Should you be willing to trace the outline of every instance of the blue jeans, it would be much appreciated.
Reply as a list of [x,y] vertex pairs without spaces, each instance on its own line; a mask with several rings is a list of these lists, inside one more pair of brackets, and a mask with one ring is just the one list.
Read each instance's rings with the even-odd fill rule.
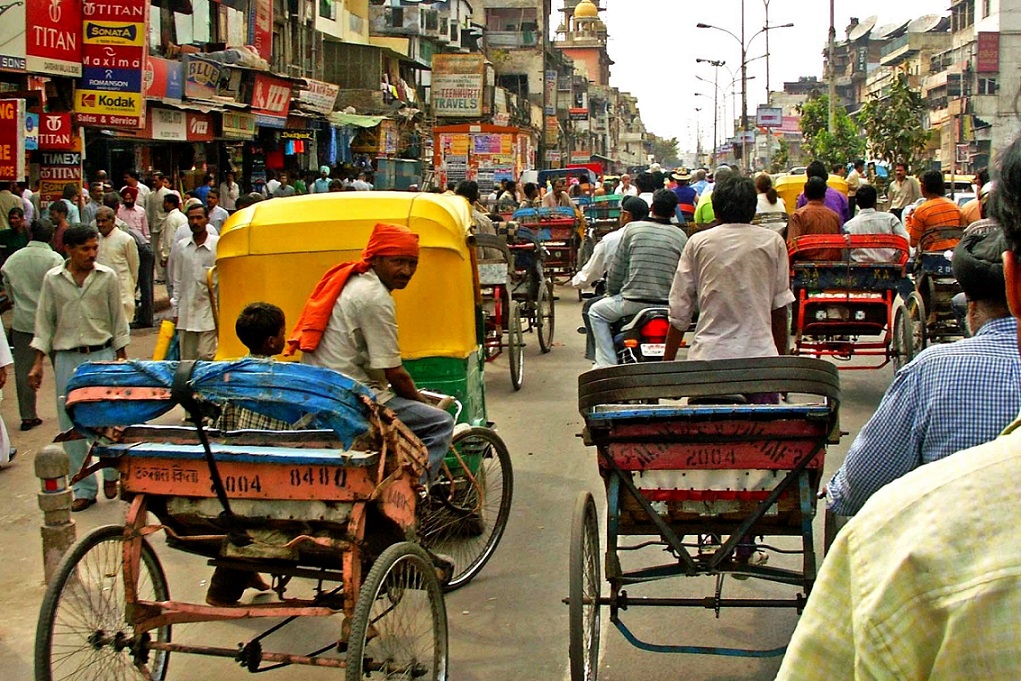
[[384,404],[426,445],[429,456],[429,469],[427,473],[429,481],[434,480],[441,465],[450,448],[454,427],[453,417],[445,411],[424,403],[395,396]]
[[619,294],[612,296],[606,296],[595,303],[589,308],[588,315],[595,343],[595,367],[598,368],[617,365],[617,358],[613,339],[612,324],[627,316],[636,314],[644,308],[650,307],[651,304],[626,300]]
[[[115,359],[115,351],[109,348],[93,353],[82,353],[63,351],[56,351],[53,355],[55,378],[57,414],[61,430],[65,431],[72,428],[73,424],[65,409],[66,399],[66,386],[78,366],[91,361],[111,361]],[[70,461],[70,475],[73,476],[78,473],[86,457],[90,445],[87,440],[82,439],[62,443]],[[99,490],[95,475],[91,475],[74,485],[74,497],[82,499],[95,499]],[[104,480],[117,480],[117,471],[112,469],[103,469]]]

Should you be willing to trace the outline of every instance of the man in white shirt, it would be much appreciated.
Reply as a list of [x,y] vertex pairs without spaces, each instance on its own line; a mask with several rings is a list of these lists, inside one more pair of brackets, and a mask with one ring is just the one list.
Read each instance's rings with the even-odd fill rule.
[[[902,222],[892,213],[876,211],[875,207],[877,200],[877,190],[871,185],[861,184],[857,190],[856,199],[859,210],[857,215],[843,225],[843,231],[850,235],[859,235],[872,234],[901,236],[908,242],[909,235]],[[896,249],[869,249],[861,248],[852,250],[851,259],[856,262],[875,263],[892,262],[898,255]]]
[[693,310],[699,310],[699,317],[688,359],[693,360],[769,357],[787,353],[787,306],[795,300],[789,285],[789,271],[786,245],[782,237],[774,231],[750,224],[757,206],[757,196],[753,181],[744,177],[733,176],[716,183],[712,193],[713,210],[719,223],[716,227],[693,234],[682,253],[670,292],[669,301],[671,326],[666,341],[664,362],[675,359],[681,341],[688,328]]
[[[121,304],[119,283],[113,270],[96,262],[99,244],[97,231],[87,226],[75,225],[66,230],[63,241],[69,260],[62,266],[53,268],[45,275],[39,298],[31,346],[35,351],[35,359],[29,374],[29,383],[36,392],[41,387],[45,361],[48,355],[54,366],[57,410],[61,430],[71,429],[73,425],[64,407],[67,383],[78,366],[86,362],[125,359],[127,346],[130,340],[128,322]],[[96,503],[98,486],[94,474],[74,484],[75,498],[71,507],[72,512],[83,511]],[[87,440],[74,440],[63,443],[70,460],[70,470],[76,472],[80,470],[88,449]],[[109,500],[117,496],[116,470],[104,469],[104,494]]]
[[[166,268],[174,245],[176,235],[181,228],[187,228],[188,220],[180,209],[180,198],[175,194],[168,193],[164,195],[163,202],[165,217],[162,223],[158,241],[158,261],[161,268]],[[172,277],[167,273],[166,280],[168,295],[172,296]]]
[[113,210],[106,206],[101,206],[96,212],[96,223],[100,235],[97,262],[114,270],[118,276],[121,294],[121,301],[124,308],[125,318],[133,321],[135,309],[135,293],[139,272],[139,254],[135,238],[127,232],[116,228]]
[[172,313],[178,333],[182,360],[214,360],[217,347],[216,329],[207,277],[208,270],[215,265],[218,237],[207,230],[208,221],[207,208],[200,203],[189,206],[186,219],[191,235],[173,246],[173,263],[169,269],[173,284],[173,293],[171,300]]
[[233,212],[236,208],[236,202],[240,195],[240,186],[236,183],[234,173],[228,170],[224,181],[219,185],[220,204],[228,213]]
[[266,198],[272,198],[281,184],[272,173],[272,171],[268,171],[269,175],[268,179],[263,188],[263,193]]
[[150,234],[150,242],[153,248],[155,263],[155,280],[165,280],[165,275],[163,261],[160,250],[162,232],[167,213],[164,200],[167,195],[176,193],[170,188],[168,179],[159,170],[153,173],[154,183],[151,193],[147,198],[144,206],[147,216],[147,222]]
[[355,190],[360,191],[371,191],[374,186],[367,181],[367,176],[365,172],[360,172],[357,177],[357,178],[352,184]]
[[207,193],[206,204],[209,210],[209,223],[215,228],[217,235],[224,223],[229,217],[229,213],[220,205],[221,201],[221,195],[217,190],[212,189]]
[[638,196],[639,192],[637,187],[631,184],[631,177],[627,174],[623,174],[620,179],[620,183],[616,187],[612,193],[625,196]]

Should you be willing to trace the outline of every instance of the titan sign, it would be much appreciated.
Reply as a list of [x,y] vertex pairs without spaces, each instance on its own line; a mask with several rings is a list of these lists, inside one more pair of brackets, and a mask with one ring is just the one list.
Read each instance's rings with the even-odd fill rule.
[[143,86],[147,48],[146,20],[149,3],[145,0],[86,0],[83,10],[84,20],[82,26],[84,68],[75,99],[78,122],[84,125],[96,125],[137,129],[145,126],[145,101]]

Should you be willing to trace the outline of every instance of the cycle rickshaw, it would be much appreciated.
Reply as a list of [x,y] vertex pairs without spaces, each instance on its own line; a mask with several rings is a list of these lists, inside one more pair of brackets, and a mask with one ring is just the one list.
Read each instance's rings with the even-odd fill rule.
[[[585,443],[596,447],[598,465],[607,493],[606,553],[600,556],[599,523],[592,494],[581,493],[574,509],[569,561],[570,668],[573,681],[596,680],[603,605],[609,607],[609,619],[631,644],[648,651],[760,657],[782,655],[785,648],[761,650],[649,643],[638,638],[623,621],[625,610],[644,607],[697,607],[720,613],[725,608],[803,608],[817,573],[812,523],[826,445],[838,441],[839,375],[833,364],[816,358],[776,358],[635,364],[588,371],[579,377],[579,408],[585,419]],[[703,598],[645,597],[628,592],[670,577],[701,577],[713,582],[712,592]],[[722,595],[727,576],[763,579],[801,590],[786,598],[729,598]],[[800,554],[800,568],[775,567],[752,563],[747,557],[756,550]],[[809,396],[809,400],[774,404],[746,404],[749,395],[777,392]],[[758,538],[799,537],[800,548],[785,550],[762,543]],[[601,565],[605,565],[608,593],[601,586]]]
[[913,264],[914,290],[905,302],[911,326],[915,350],[920,352],[931,342],[942,343],[960,339],[966,335],[966,331],[953,311],[952,298],[962,290],[953,274],[951,265],[952,247],[937,249],[933,247],[959,241],[964,231],[964,227],[943,227],[927,230],[921,238]]
[[[419,387],[456,398],[458,407],[454,446],[459,456],[449,456],[428,504],[443,496],[471,498],[478,509],[475,519],[461,519],[439,503],[435,514],[424,518],[421,530],[424,545],[455,558],[457,569],[448,589],[468,583],[491,557],[502,536],[509,515],[513,482],[510,454],[486,415],[483,342],[484,332],[476,258],[469,206],[460,198],[418,193],[389,192],[355,192],[303,196],[257,203],[231,216],[218,242],[217,273],[219,281],[220,320],[234,320],[246,304],[255,301],[273,302],[284,310],[290,323],[297,319],[307,297],[324,272],[341,261],[358,260],[376,222],[403,224],[419,235],[421,251],[417,272],[405,290],[394,291],[403,363]],[[246,352],[227,324],[222,324],[217,358],[238,358]]]
[[[64,558],[48,588],[40,612],[35,651],[36,679],[166,679],[170,653],[225,657],[255,673],[292,665],[344,668],[347,681],[392,678],[448,679],[446,613],[435,560],[418,544],[419,497],[415,490],[429,460],[423,444],[362,386],[333,371],[289,363],[246,359],[232,362],[116,362],[83,364],[68,385],[67,408],[79,433],[95,439],[85,473],[112,466],[120,471],[122,498],[131,504],[124,525],[98,527],[76,543]],[[170,547],[206,558],[210,564],[240,577],[270,574],[279,602],[198,604],[174,600],[151,538],[162,530]],[[235,648],[174,642],[172,632],[175,624],[283,617]],[[345,622],[309,652],[277,652],[268,637],[299,618],[329,616],[342,613]],[[289,423],[303,423],[303,430],[208,430],[204,423],[229,408],[242,408]],[[179,404],[185,408],[195,428],[148,423]]]
[[[789,249],[792,291],[796,297],[792,318],[793,354],[849,360],[853,355],[879,360],[867,365],[841,367],[847,369],[880,368],[892,361],[896,370],[913,359],[915,350],[907,308],[896,305],[898,285],[905,281],[909,249],[906,239],[895,235],[808,235],[797,238]],[[863,253],[871,262],[855,261],[853,257]],[[841,260],[824,259],[820,256],[830,257],[835,251],[841,254]]]
[[574,209],[565,207],[552,208],[521,209],[514,213],[512,220],[520,227],[530,230],[537,238],[548,253],[545,263],[550,279],[556,282],[567,282],[578,270],[578,254],[581,242],[580,228],[582,223]]
[[596,244],[607,234],[617,228],[620,215],[622,196],[618,195],[593,196],[592,202],[584,207],[583,212],[586,223],[586,232],[578,258],[578,268],[583,267],[591,256]]

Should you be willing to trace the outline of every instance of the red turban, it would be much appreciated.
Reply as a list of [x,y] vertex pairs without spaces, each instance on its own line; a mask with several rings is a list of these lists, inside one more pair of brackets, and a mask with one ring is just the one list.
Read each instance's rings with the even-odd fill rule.
[[125,198],[129,198],[133,201],[137,199],[139,193],[137,189],[129,186],[125,186],[121,191],[121,195]]
[[366,273],[371,267],[370,260],[374,257],[417,257],[419,253],[419,236],[406,227],[387,223],[377,223],[362,254],[362,261],[341,263],[326,272],[311,293],[288,340],[283,355],[289,356],[299,349],[303,352],[311,352],[317,348],[331,316],[335,304],[351,275]]

